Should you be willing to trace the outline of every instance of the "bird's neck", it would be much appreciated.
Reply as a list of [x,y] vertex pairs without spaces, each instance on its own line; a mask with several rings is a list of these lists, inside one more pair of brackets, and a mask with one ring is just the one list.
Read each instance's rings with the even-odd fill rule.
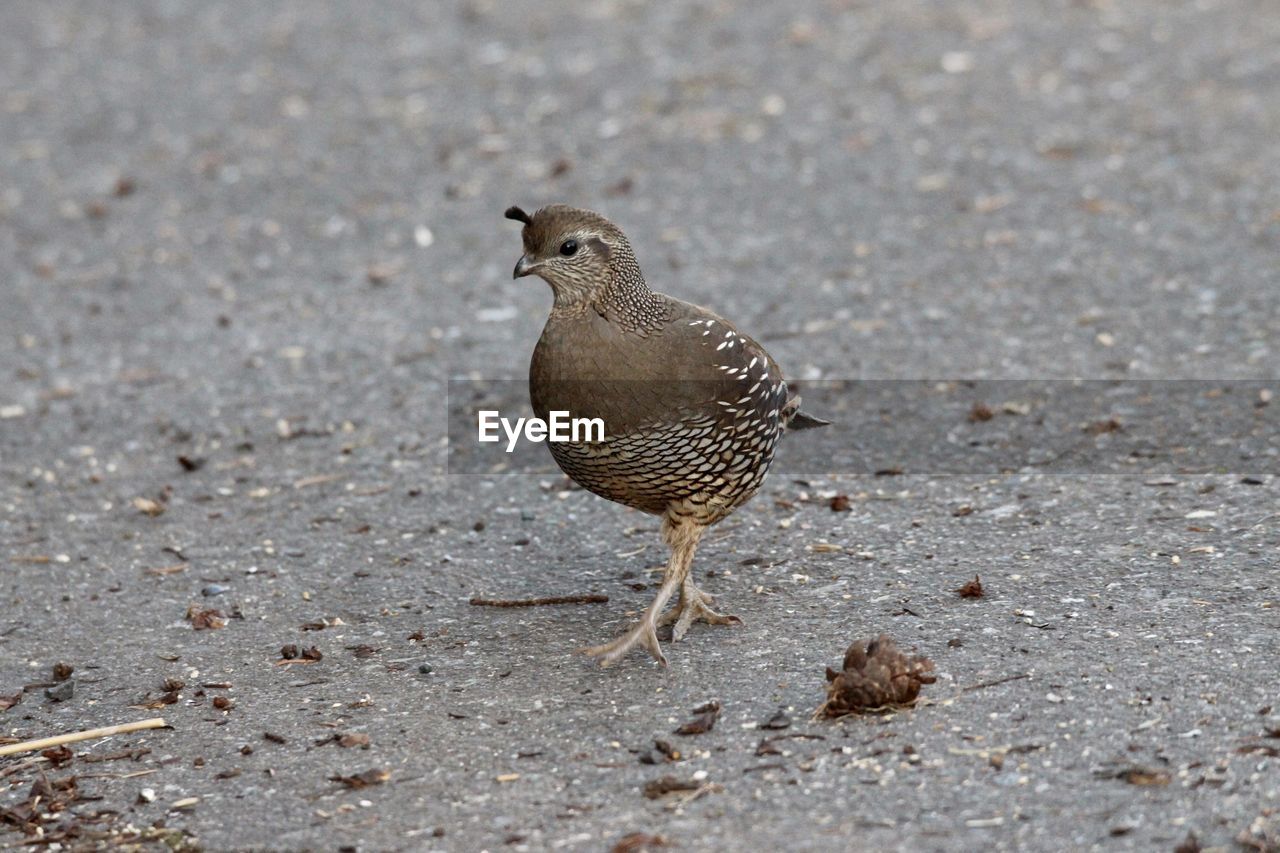
[[648,287],[638,263],[629,247],[623,247],[623,251],[615,251],[610,258],[610,272],[609,281],[595,301],[596,310],[608,319],[631,331],[643,334],[661,327],[666,320],[666,311],[662,298]]

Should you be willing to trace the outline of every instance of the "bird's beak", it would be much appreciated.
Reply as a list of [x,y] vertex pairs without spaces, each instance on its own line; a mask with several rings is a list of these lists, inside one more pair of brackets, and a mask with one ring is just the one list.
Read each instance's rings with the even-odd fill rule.
[[532,261],[527,255],[523,255],[516,263],[513,273],[513,278],[519,278],[533,274],[540,265],[536,262]]

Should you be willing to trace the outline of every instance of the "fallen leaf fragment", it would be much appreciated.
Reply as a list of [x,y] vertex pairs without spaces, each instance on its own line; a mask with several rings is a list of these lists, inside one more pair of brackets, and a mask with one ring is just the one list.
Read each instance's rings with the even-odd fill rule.
[[979,576],[975,574],[973,579],[965,583],[959,588],[956,591],[961,598],[980,598],[984,596],[985,592]]
[[694,717],[677,728],[674,733],[687,736],[702,734],[711,731],[715,724],[721,709],[721,705],[717,700],[713,700],[693,710]]
[[41,756],[48,760],[56,767],[70,760],[74,757],[74,753],[67,746],[63,745],[43,750],[40,752]]
[[610,853],[644,853],[655,849],[670,846],[663,835],[642,832],[632,832],[619,839],[611,849]]
[[227,617],[222,611],[215,609],[205,609],[194,603],[189,606],[185,618],[190,621],[194,630],[219,629],[224,628],[227,624]]
[[352,789],[360,789],[384,783],[389,780],[391,774],[389,770],[374,768],[363,772],[347,776],[337,775],[328,777],[330,781],[338,782]]
[[695,780],[683,780],[671,775],[665,775],[645,784],[643,788],[644,796],[649,799],[658,799],[670,793],[698,790],[701,783]]
[[1117,769],[1111,768],[1102,770],[1095,774],[1101,778],[1115,778],[1136,786],[1164,786],[1169,784],[1172,780],[1171,774],[1163,770],[1137,765],[1128,765]]

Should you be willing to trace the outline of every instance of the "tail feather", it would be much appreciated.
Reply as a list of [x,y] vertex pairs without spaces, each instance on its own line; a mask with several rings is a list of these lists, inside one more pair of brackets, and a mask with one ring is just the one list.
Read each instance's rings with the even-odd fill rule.
[[830,421],[813,416],[802,411],[797,410],[786,424],[787,431],[795,431],[816,428],[831,425]]

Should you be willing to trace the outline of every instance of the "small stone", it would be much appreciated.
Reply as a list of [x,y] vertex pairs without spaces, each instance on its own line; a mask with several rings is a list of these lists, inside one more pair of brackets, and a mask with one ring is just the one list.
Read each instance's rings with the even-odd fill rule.
[[945,73],[955,74],[970,72],[974,66],[974,58],[972,53],[961,51],[951,51],[943,54],[940,64]]
[[53,702],[58,702],[67,701],[73,698],[74,694],[75,682],[71,678],[43,691],[46,697]]
[[418,668],[419,673],[424,674],[431,674],[433,671],[433,666],[428,663],[421,663]]
[[142,804],[151,803],[155,801],[156,797],[156,791],[152,788],[144,788],[139,791],[138,798],[138,802]]
[[202,588],[201,594],[206,597],[212,597],[224,594],[229,591],[230,588],[226,586],[218,584],[211,584]]

